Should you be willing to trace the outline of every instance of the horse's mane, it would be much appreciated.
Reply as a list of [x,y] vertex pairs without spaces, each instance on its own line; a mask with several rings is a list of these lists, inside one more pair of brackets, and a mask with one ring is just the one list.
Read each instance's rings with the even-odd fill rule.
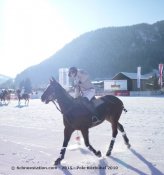
[[60,85],[61,84],[56,81],[56,83],[59,89],[63,95],[67,97],[71,100],[73,101],[74,99],[64,88]]

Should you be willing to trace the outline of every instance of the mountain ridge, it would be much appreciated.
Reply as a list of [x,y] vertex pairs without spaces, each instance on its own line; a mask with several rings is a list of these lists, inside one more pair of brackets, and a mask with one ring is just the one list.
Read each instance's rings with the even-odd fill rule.
[[10,79],[11,79],[11,77],[4,75],[0,74],[0,84],[1,84],[5,82]]
[[76,66],[80,68],[84,69],[90,73],[92,79],[101,78],[110,78],[119,72],[136,72],[136,67],[141,65],[143,73],[146,73],[152,71],[152,69],[157,68],[159,63],[164,63],[164,21],[159,21],[153,24],[141,23],[143,24],[136,24],[131,26],[117,27],[107,27],[88,32],[81,35],[65,45],[62,49],[59,50],[53,55],[37,65],[29,67],[19,74],[17,75],[15,80],[17,84],[23,79],[28,77],[35,86],[41,85],[47,83],[49,78],[52,76],[58,77],[58,69],[62,67],[67,67]]

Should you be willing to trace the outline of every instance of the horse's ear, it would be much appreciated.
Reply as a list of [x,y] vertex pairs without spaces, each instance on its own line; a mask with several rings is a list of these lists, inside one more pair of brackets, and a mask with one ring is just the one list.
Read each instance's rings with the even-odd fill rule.
[[50,83],[50,84],[56,82],[55,78],[52,76],[50,80],[49,79]]
[[53,82],[52,79],[49,79],[49,83],[51,84]]
[[55,78],[54,78],[52,75],[51,80],[56,82]]

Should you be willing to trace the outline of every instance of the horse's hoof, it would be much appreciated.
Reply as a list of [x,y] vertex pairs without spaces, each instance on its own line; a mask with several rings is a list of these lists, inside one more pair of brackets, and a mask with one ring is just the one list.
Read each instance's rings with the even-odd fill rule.
[[61,159],[59,157],[55,162],[54,164],[55,166],[60,165],[61,161]]
[[97,151],[96,154],[96,156],[101,157],[102,156],[100,151]]
[[131,146],[128,142],[127,147],[128,148],[132,147]]
[[127,148],[130,148],[132,146],[128,143],[130,142],[125,142],[125,146],[126,144]]
[[107,155],[108,157],[111,155],[111,151],[109,151],[106,153],[106,157]]

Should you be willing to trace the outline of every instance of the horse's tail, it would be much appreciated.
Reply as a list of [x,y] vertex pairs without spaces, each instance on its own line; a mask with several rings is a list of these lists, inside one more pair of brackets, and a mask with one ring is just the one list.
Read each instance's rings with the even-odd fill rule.
[[126,108],[123,106],[122,105],[122,109],[125,113],[128,112]]

